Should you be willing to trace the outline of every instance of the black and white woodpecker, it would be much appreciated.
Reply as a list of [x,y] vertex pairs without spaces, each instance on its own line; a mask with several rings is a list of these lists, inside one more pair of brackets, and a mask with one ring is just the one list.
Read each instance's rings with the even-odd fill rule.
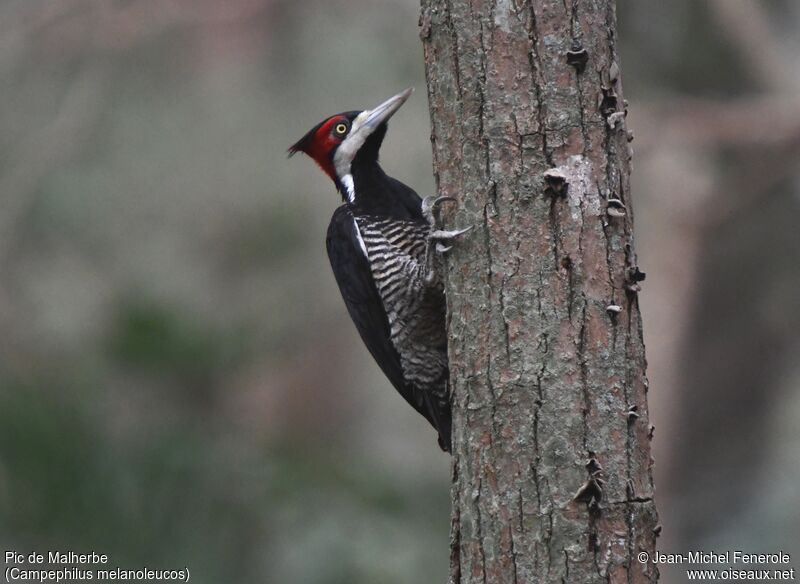
[[413,93],[411,87],[369,110],[344,112],[325,119],[289,148],[290,155],[303,152],[312,158],[333,181],[344,202],[334,213],[327,232],[327,250],[332,269],[349,313],[370,353],[393,385],[406,401],[428,420],[437,431],[439,446],[448,453],[451,448],[451,413],[448,386],[448,369],[444,290],[438,269],[437,255],[450,249],[444,243],[470,230],[445,231],[438,227],[438,206],[452,197],[428,197],[423,200],[409,187],[386,174],[378,163],[379,150],[387,130],[387,121]]

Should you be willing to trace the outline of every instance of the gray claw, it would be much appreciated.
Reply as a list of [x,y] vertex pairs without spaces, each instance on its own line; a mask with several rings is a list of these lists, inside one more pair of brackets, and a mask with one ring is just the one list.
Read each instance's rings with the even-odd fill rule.
[[445,202],[455,202],[456,198],[449,196],[435,196],[431,195],[423,199],[422,206],[422,213],[433,227],[438,221],[436,215],[438,206]]
[[423,199],[423,212],[430,212],[432,211],[441,204],[445,202],[454,202],[457,200],[453,197],[449,196],[439,196],[431,195]]
[[431,208],[434,209],[444,202],[454,202],[457,200],[451,196],[440,196],[436,198],[431,202]]
[[453,246],[446,246],[443,244],[437,241],[436,246],[436,251],[439,253],[445,253],[451,250]]
[[470,231],[474,226],[469,226],[463,229],[447,231],[445,230],[438,230],[434,231],[430,234],[430,238],[436,240],[446,240],[453,239]]

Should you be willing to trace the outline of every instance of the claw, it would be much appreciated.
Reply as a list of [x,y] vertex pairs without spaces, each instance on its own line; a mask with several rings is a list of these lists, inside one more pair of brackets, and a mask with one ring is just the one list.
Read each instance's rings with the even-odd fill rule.
[[423,211],[430,212],[440,205],[445,202],[454,202],[457,200],[451,196],[432,196],[434,195],[423,198]]
[[451,250],[453,246],[446,246],[443,244],[437,241],[436,246],[436,251],[439,253],[445,253]]
[[436,240],[446,240],[453,239],[470,231],[475,226],[469,226],[463,229],[450,231],[442,230],[437,230],[430,233],[429,238]]
[[423,213],[430,225],[435,226],[438,222],[437,209],[443,202],[455,202],[456,198],[449,196],[427,196],[422,203],[422,213]]
[[432,210],[440,205],[445,202],[454,202],[457,200],[451,196],[440,196],[436,198],[431,202],[431,208]]

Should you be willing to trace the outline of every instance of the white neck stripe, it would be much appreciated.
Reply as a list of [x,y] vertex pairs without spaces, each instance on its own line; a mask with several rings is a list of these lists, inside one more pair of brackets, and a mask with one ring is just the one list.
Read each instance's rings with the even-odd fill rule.
[[368,259],[368,254],[365,243],[362,237],[358,223],[355,217],[353,217],[353,222],[355,233],[361,249],[365,257]]
[[348,173],[341,177],[341,181],[346,191],[346,196],[349,203],[353,204],[355,201],[355,189],[354,182],[352,174]]

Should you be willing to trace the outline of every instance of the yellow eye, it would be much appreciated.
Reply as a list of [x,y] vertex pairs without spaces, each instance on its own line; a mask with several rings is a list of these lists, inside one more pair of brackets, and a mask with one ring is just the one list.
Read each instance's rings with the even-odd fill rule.
[[340,123],[336,125],[335,130],[336,134],[341,135],[342,135],[346,134],[348,129],[346,124],[342,123]]

